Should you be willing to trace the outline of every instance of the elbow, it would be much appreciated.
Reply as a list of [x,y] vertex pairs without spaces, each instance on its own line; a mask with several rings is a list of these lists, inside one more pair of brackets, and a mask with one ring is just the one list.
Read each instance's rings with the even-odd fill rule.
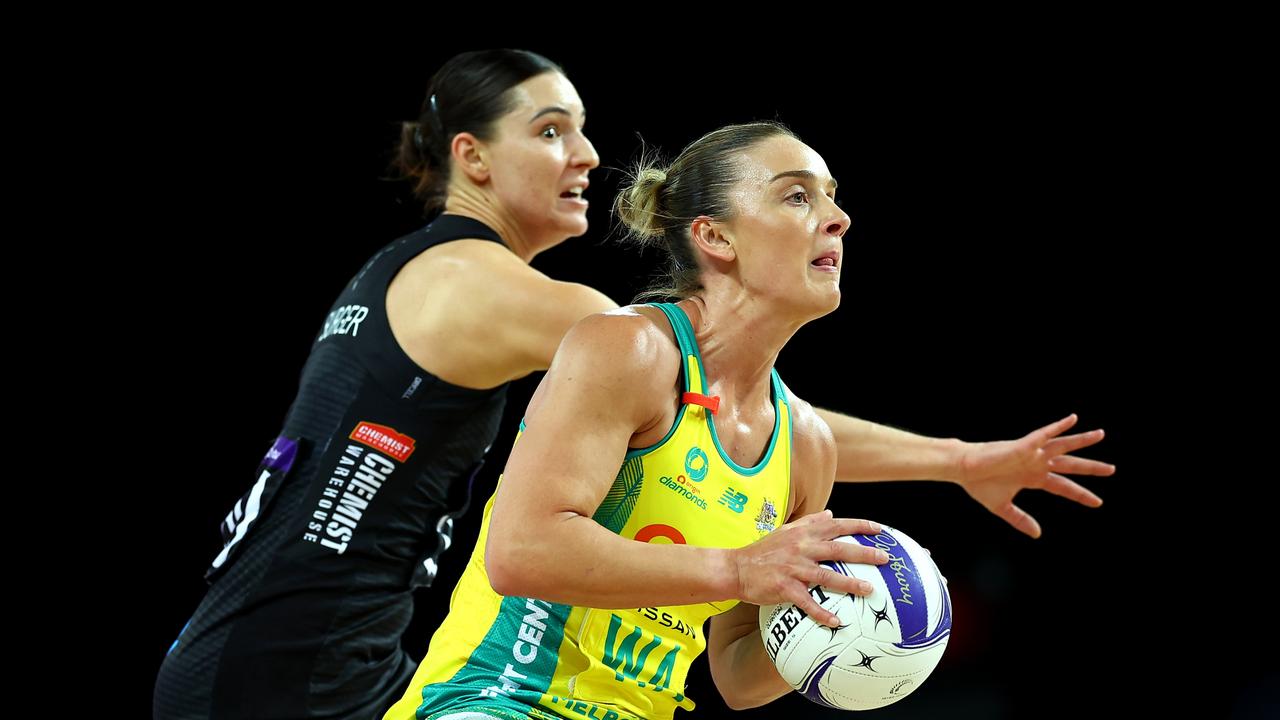
[[713,683],[727,706],[731,709],[736,711],[752,709],[769,703],[774,698],[760,697],[758,693],[752,693],[750,684],[745,684],[734,678],[726,678],[722,680],[719,673],[713,670],[712,675]]
[[774,671],[767,678],[762,676],[750,677],[751,673],[725,673],[717,663],[713,663],[712,681],[727,706],[736,711],[747,710],[767,705],[792,690]]
[[749,697],[743,693],[728,692],[724,689],[720,690],[722,698],[727,706],[734,711],[746,710],[762,706],[770,702],[766,699],[755,698]]
[[[571,539],[564,536],[558,522],[528,515],[519,522],[498,521],[496,514],[491,519],[484,549],[484,563],[490,586],[497,594],[507,597],[537,598],[551,602],[563,602],[561,588],[565,563],[563,548],[571,545]],[[576,513],[570,513],[568,517],[581,517]]]
[[525,596],[529,594],[526,581],[521,574],[521,564],[515,556],[514,543],[509,539],[490,534],[487,540],[485,550],[485,569],[491,588],[498,594],[504,596]]
[[491,588],[498,594],[505,597],[534,597],[550,600],[555,585],[548,576],[547,550],[536,541],[535,537],[524,531],[517,534],[501,532],[493,533],[495,527],[491,524],[485,547],[485,568]]

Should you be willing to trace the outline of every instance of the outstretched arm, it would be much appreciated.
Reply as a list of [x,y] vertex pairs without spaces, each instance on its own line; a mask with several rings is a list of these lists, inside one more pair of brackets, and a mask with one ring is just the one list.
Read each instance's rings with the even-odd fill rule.
[[1069,454],[1100,442],[1105,434],[1103,430],[1059,436],[1078,422],[1074,414],[1031,432],[1016,440],[971,443],[952,438],[942,439],[918,435],[820,408],[817,412],[831,428],[837,448],[836,482],[862,482],[896,480],[942,480],[956,483],[984,507],[1029,536],[1038,538],[1042,531],[1036,520],[1012,502],[1015,495],[1024,488],[1044,490],[1090,507],[1099,507],[1103,502],[1097,495],[1062,474],[1111,476],[1116,466]]

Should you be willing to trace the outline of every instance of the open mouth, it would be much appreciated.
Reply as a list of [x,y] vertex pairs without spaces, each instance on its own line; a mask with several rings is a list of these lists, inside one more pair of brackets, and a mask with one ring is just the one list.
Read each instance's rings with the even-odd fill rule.
[[835,250],[831,250],[821,255],[817,258],[811,261],[811,266],[828,271],[833,271],[838,267],[839,253]]
[[586,189],[586,185],[579,184],[581,185],[576,185],[561,193],[560,197],[564,199],[584,200],[583,195]]

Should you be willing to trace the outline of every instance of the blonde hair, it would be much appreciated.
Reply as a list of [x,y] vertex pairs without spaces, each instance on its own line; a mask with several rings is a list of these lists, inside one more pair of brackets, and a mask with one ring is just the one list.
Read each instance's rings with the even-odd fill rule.
[[739,180],[740,172],[737,156],[765,139],[777,136],[797,137],[787,127],[775,122],[756,122],[727,126],[708,133],[687,146],[669,165],[664,166],[656,155],[643,152],[628,173],[629,181],[623,185],[614,203],[613,211],[627,231],[626,238],[643,248],[656,247],[666,254],[668,261],[666,271],[656,282],[637,296],[636,302],[654,299],[683,299],[702,289],[700,270],[689,233],[690,224],[697,217],[705,215],[717,220],[728,220],[733,217],[728,192]]

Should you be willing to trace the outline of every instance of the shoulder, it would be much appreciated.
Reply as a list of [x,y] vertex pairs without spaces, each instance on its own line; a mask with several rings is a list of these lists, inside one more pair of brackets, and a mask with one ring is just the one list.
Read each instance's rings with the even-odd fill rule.
[[681,359],[678,345],[670,326],[660,310],[645,306],[627,306],[604,312],[591,314],[576,322],[567,333],[552,365],[553,369],[587,362],[600,365],[595,371],[603,377],[631,377],[644,380],[678,373]]
[[672,402],[672,393],[681,370],[681,357],[674,336],[660,311],[652,308],[629,306],[581,318],[566,334],[529,406],[529,418],[540,415],[553,405],[599,419],[607,416],[628,425],[629,432],[640,432],[661,421]]

